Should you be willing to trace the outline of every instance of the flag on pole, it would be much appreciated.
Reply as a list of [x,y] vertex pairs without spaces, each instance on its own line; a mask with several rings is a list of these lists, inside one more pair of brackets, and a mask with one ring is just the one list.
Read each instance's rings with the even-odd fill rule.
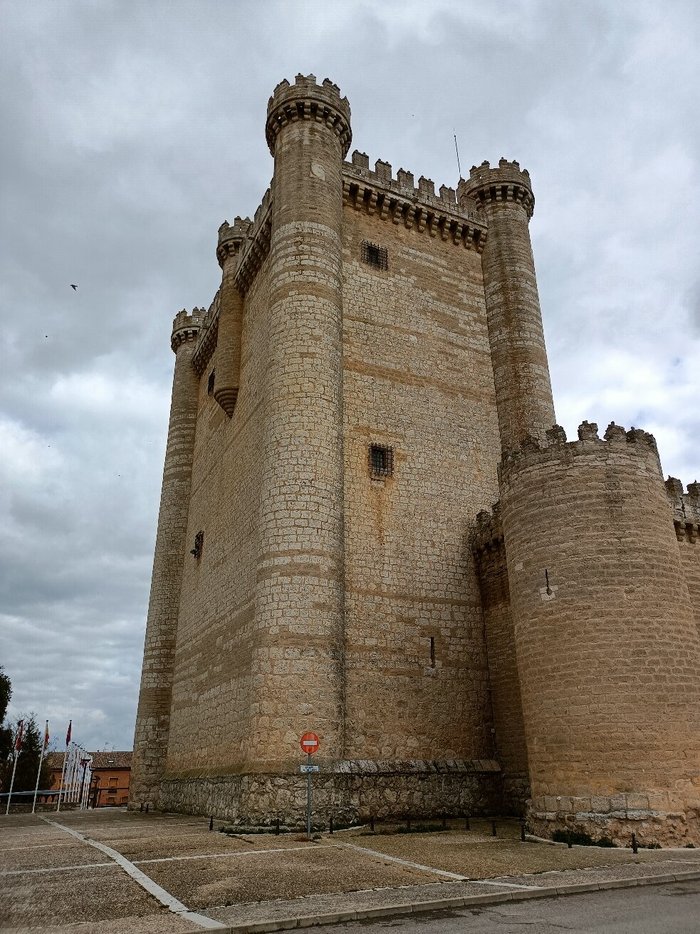
[[72,720],[70,720],[69,723],[66,735],[66,740],[65,742],[67,748],[70,743],[72,727]]
[[24,726],[24,720],[20,720],[18,723],[14,746],[14,749],[17,754],[20,752],[23,744]]
[[39,757],[35,787],[32,808],[32,813],[35,813],[42,766],[46,750],[49,740],[49,727],[48,720],[46,720],[44,738],[41,753]]

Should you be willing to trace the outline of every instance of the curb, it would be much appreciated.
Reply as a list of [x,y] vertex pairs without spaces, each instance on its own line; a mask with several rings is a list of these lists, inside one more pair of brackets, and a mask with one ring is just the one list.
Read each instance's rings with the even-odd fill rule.
[[414,903],[401,903],[366,909],[347,909],[334,912],[297,917],[281,918],[275,920],[225,925],[218,929],[221,934],[266,934],[277,931],[297,929],[344,922],[423,913],[440,910],[451,910],[467,907],[486,906],[509,902],[518,902],[538,898],[557,897],[604,890],[690,881],[700,879],[700,870],[691,870],[687,872],[661,874],[634,878],[605,880],[598,882],[575,883],[561,886],[545,886],[524,890],[459,897],[455,896]]

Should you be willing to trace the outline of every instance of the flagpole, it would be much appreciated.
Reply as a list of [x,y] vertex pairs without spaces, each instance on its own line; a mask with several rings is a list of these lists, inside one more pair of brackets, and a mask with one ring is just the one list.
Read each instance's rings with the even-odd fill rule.
[[9,814],[11,800],[15,778],[17,763],[21,749],[23,734],[23,729],[24,721],[19,721],[15,738],[13,754],[14,760],[12,773],[6,809],[6,815]]
[[67,750],[64,754],[63,761],[60,784],[57,801],[57,806],[56,811],[59,812],[60,808],[63,785],[66,764],[67,754]]
[[70,719],[66,739],[66,750],[64,754],[61,777],[61,780],[59,789],[57,806],[56,811],[60,812],[61,799],[63,792],[63,786],[66,767],[66,763],[68,756],[68,749],[70,741],[72,722]]
[[35,813],[37,795],[44,754],[48,739],[48,721],[47,719],[45,729],[44,738],[37,771],[37,775],[33,799],[32,814]]

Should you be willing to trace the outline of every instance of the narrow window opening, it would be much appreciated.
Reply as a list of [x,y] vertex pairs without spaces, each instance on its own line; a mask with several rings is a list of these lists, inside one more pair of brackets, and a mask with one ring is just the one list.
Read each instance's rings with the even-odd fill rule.
[[212,395],[214,390],[215,382],[215,370],[212,370],[209,375],[208,380],[207,387],[207,391],[208,395]]
[[393,451],[391,447],[375,444],[369,445],[369,469],[370,477],[377,479],[383,479],[393,474]]
[[195,536],[194,542],[194,546],[190,552],[195,558],[197,561],[201,558],[203,550],[204,536],[204,532],[200,530]]
[[436,668],[435,645],[435,639],[432,635],[430,638],[430,668]]
[[388,251],[386,247],[382,247],[368,241],[362,241],[361,248],[361,255],[362,261],[379,269],[384,270],[388,270]]

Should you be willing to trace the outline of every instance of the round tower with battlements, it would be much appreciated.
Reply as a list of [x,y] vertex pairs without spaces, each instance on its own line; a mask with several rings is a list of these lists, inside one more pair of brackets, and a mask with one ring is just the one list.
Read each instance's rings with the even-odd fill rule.
[[333,82],[298,75],[294,83],[280,82],[268,103],[266,139],[274,157],[273,208],[269,263],[269,369],[265,376],[266,423],[264,431],[259,526],[261,544],[257,570],[255,633],[251,678],[256,704],[250,755],[258,768],[261,762],[275,768],[297,748],[297,737],[307,728],[321,735],[321,756],[340,758],[343,753],[343,573],[342,296],[342,163],[351,142],[350,107]]
[[241,339],[243,310],[243,298],[235,282],[242,245],[245,241],[252,223],[248,218],[236,217],[232,226],[225,221],[219,229],[216,256],[222,271],[222,281],[219,293],[220,310],[218,327],[217,346],[219,350],[214,397],[216,401],[230,418],[233,414],[238,395],[240,382]]
[[469,180],[459,182],[458,197],[462,207],[477,210],[488,224],[488,234],[482,257],[482,262],[488,330],[494,375],[501,446],[504,453],[517,448],[527,435],[544,440],[546,431],[554,422],[554,408],[528,223],[534,210],[534,200],[528,172],[520,169],[519,164],[501,159],[497,168],[490,168],[488,161],[471,169]]
[[160,785],[165,766],[170,722],[172,685],[183,562],[186,550],[186,538],[197,409],[198,378],[191,364],[195,344],[204,316],[204,309],[194,309],[192,315],[182,310],[174,319],[170,345],[176,354],[167,441],[145,641],[130,786],[130,807],[148,803],[155,807],[159,805]]
[[568,444],[562,428],[553,427],[542,444],[532,438],[505,458],[500,468],[501,510],[532,793],[529,811],[530,828],[540,834],[569,828],[628,845],[633,831],[641,844],[700,844],[700,642],[654,440],[648,433],[611,424],[601,440],[595,424],[582,423],[577,441]]

